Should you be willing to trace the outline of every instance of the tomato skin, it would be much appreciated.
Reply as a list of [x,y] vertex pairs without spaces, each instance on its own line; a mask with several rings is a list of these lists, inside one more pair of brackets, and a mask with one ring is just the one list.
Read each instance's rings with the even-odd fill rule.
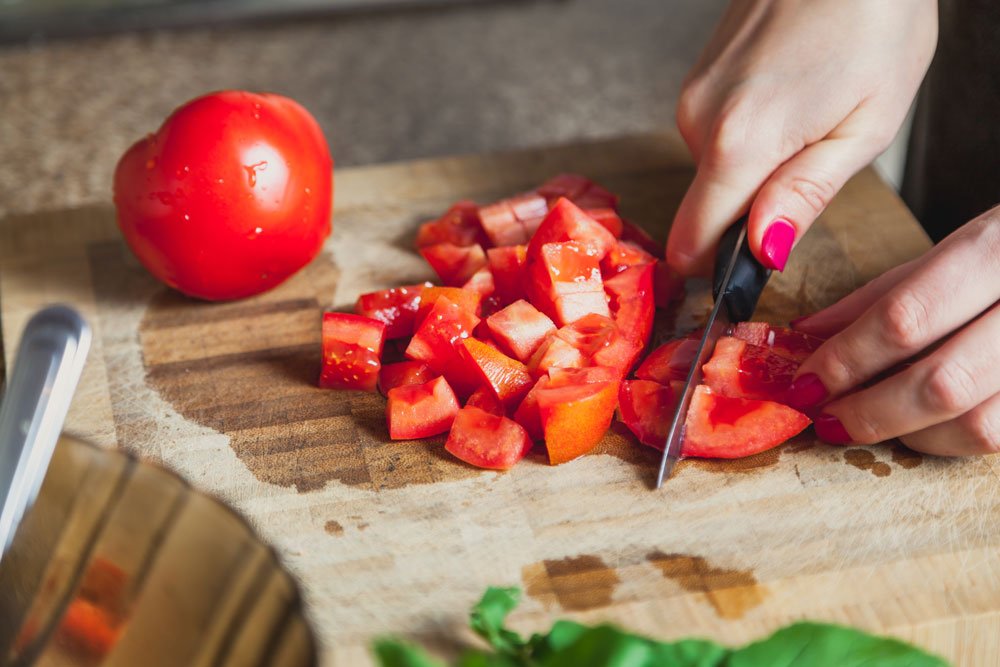
[[516,422],[503,416],[493,414],[474,406],[466,406],[456,416],[450,433],[444,448],[461,460],[480,468],[499,470],[507,470],[527,455],[532,446],[532,441],[523,427]]
[[417,384],[422,384],[434,379],[435,375],[425,363],[416,361],[404,361],[395,363],[383,364],[379,373],[378,386],[379,391],[385,395],[393,388]]
[[796,361],[771,352],[768,348],[758,346],[736,338],[726,336],[719,339],[710,360],[703,367],[703,381],[714,393],[724,396],[771,401],[785,403],[790,385],[800,364]]
[[355,305],[355,313],[381,321],[386,324],[386,335],[388,339],[406,338],[413,334],[416,315],[421,302],[421,292],[432,285],[428,282],[422,285],[403,286],[359,295]]
[[389,391],[386,411],[390,438],[394,440],[427,438],[443,433],[449,429],[460,408],[456,397],[448,383],[442,376],[421,385],[410,385],[397,387]]
[[550,385],[537,391],[538,408],[550,464],[555,465],[566,462],[587,453],[597,445],[610,425],[618,401],[619,381],[594,382],[554,387]]
[[524,364],[507,356],[494,347],[474,338],[466,338],[456,345],[460,357],[465,365],[467,376],[474,378],[477,385],[488,387],[506,407],[517,406],[532,387],[533,380]]
[[375,391],[381,368],[380,358],[384,347],[386,326],[383,322],[355,314],[329,312],[324,314],[322,324],[322,364],[319,385],[324,388]]
[[135,143],[120,159],[114,175],[114,197],[118,223],[130,248],[149,271],[166,284],[190,296],[211,300],[238,299],[258,294],[286,280],[315,257],[331,231],[332,161],[323,133],[311,115],[296,102],[283,96],[224,90],[195,99],[174,110],[157,132]]
[[525,297],[526,263],[526,246],[520,245],[487,249],[488,264],[494,280],[496,294],[501,304],[506,305]]
[[663,450],[671,423],[668,416],[675,407],[683,386],[683,381],[673,381],[668,385],[640,379],[622,382],[619,394],[619,408],[622,421],[641,443]]

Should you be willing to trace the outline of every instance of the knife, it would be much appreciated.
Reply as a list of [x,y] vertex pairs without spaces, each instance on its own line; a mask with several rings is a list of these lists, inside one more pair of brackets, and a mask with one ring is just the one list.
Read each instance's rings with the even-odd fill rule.
[[750,319],[771,272],[760,264],[750,251],[747,224],[747,216],[743,216],[726,231],[719,242],[713,276],[713,291],[714,305],[673,413],[660,464],[656,482],[657,490],[661,487],[665,479],[669,477],[680,456],[684,425],[694,390],[702,381],[702,367],[709,359],[719,338],[726,334],[733,323]]

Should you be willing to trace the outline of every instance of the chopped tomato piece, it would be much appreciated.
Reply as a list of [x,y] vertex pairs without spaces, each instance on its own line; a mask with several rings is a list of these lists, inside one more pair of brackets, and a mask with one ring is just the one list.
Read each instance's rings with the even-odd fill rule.
[[584,358],[594,365],[610,367],[618,370],[621,378],[625,376],[634,364],[643,347],[622,334],[613,320],[601,315],[589,314],[560,329],[556,335],[580,351]]
[[619,241],[601,261],[603,275],[608,278],[629,268],[635,266],[650,264],[654,264],[658,261],[651,255],[633,243],[626,241]]
[[617,404],[619,382],[615,380],[611,382],[599,382],[542,388],[536,392],[540,419],[550,463],[554,465],[569,461],[590,451],[599,443],[610,424]]
[[506,412],[503,405],[490,387],[482,386],[475,390],[466,401],[466,407],[475,407],[494,415],[504,415]]
[[531,303],[561,326],[576,320],[589,313],[610,315],[601,277],[599,265],[596,258],[585,253],[581,247],[574,242],[544,244],[535,259],[529,251],[527,291]]
[[667,265],[665,261],[660,260],[656,264],[654,278],[655,305],[659,308],[666,309],[674,302],[684,298],[684,278]]
[[433,307],[439,298],[445,297],[465,311],[477,314],[481,311],[481,306],[483,298],[479,293],[474,290],[458,287],[446,287],[430,286],[423,290],[418,310],[415,319],[415,326],[418,327]]
[[619,408],[622,420],[641,443],[660,449],[664,448],[671,423],[671,416],[683,388],[683,382],[677,381],[665,384],[644,380],[623,381],[619,393]]
[[108,654],[118,640],[120,623],[107,612],[95,604],[84,599],[76,598],[68,606],[55,632],[57,643],[64,645],[72,650],[80,652],[91,658],[99,658]]
[[655,313],[653,286],[654,267],[651,263],[628,268],[603,282],[610,299],[610,307],[614,321],[622,334],[642,348],[648,343],[652,330]]
[[580,368],[568,368],[556,367],[550,368],[548,373],[550,380],[548,387],[558,387],[576,384],[585,384],[618,381],[620,377],[619,371],[615,368],[600,366],[591,366]]
[[533,444],[526,430],[519,423],[500,415],[495,415],[473,406],[467,406],[460,411],[456,417],[444,448],[461,460],[474,466],[487,469],[507,470],[527,455]]
[[524,364],[505,355],[495,348],[474,338],[468,338],[461,341],[460,354],[470,372],[476,379],[478,384],[489,387],[505,406],[513,406],[518,404],[528,392],[533,384],[533,380]]
[[663,259],[665,246],[652,238],[649,233],[637,225],[627,220],[623,220],[623,228],[621,236],[621,240],[633,243],[645,251],[658,259]]
[[711,359],[703,366],[704,382],[714,393],[724,396],[773,401],[785,403],[789,387],[799,366],[798,362],[771,352],[766,348],[732,337],[721,337],[717,343]]
[[375,391],[381,365],[380,358],[385,340],[386,326],[383,322],[353,314],[329,312],[323,314],[322,327],[322,364],[319,385],[324,388],[349,389]]
[[693,364],[703,330],[697,330],[686,337],[670,341],[656,348],[640,365],[636,371],[636,378],[644,380],[648,380],[662,384],[667,384],[674,380],[685,380]]
[[542,343],[528,362],[529,372],[536,377],[543,375],[553,367],[570,368],[584,366],[588,361],[578,348],[556,335],[551,335]]
[[448,383],[442,376],[421,385],[410,385],[397,387],[388,391],[387,416],[390,438],[394,440],[427,438],[447,431],[451,426],[459,410],[458,400]]
[[549,382],[548,376],[542,376],[524,398],[513,415],[514,420],[523,426],[533,440],[542,440],[544,436],[540,417],[538,401],[538,392],[546,387]]
[[708,458],[738,458],[752,455],[779,445],[805,429],[812,422],[807,416],[787,406],[773,402],[720,396],[715,394],[706,385],[699,385],[695,390],[687,416],[681,455]]
[[442,217],[421,225],[416,238],[416,244],[418,248],[444,243],[448,243],[458,246],[469,246],[478,242],[482,234],[477,213],[478,207],[473,201],[460,201],[453,205]]
[[461,307],[446,296],[437,298],[430,310],[419,325],[406,350],[407,358],[426,362],[432,370],[442,373],[457,359],[455,345],[461,340],[468,338],[479,322],[479,318],[473,313]]
[[617,243],[615,236],[603,226],[570,201],[564,198],[558,200],[546,216],[528,244],[528,258],[534,258],[546,244],[573,242],[584,252],[600,261]]
[[472,276],[461,288],[472,291],[484,298],[492,295],[495,291],[495,285],[492,274],[487,267],[483,267]]
[[486,323],[499,348],[522,362],[527,362],[549,334],[556,330],[554,322],[525,300],[518,300],[487,318]]
[[774,353],[799,362],[803,361],[811,355],[825,340],[805,333],[782,327],[773,326],[763,322],[740,322],[734,328],[732,336],[746,341],[752,344],[768,348]]
[[493,246],[503,246],[520,245],[526,243],[537,226],[537,220],[547,214],[548,207],[544,198],[534,193],[526,193],[479,208],[479,219],[482,227]]
[[621,236],[623,226],[623,222],[621,218],[615,210],[611,208],[588,208],[583,211],[597,222],[603,226],[617,238]]
[[494,280],[495,292],[501,304],[505,305],[526,297],[525,287],[526,275],[526,246],[522,245],[492,248],[487,251],[488,265]]
[[478,244],[466,246],[459,246],[449,243],[441,243],[431,246],[425,246],[419,249],[420,253],[434,270],[445,285],[454,286],[463,285],[478,271],[486,266],[486,256],[482,247]]
[[355,313],[382,322],[386,325],[386,339],[407,338],[413,334],[416,313],[421,302],[421,293],[425,287],[430,287],[430,282],[423,285],[410,285],[363,294],[358,299],[355,305]]
[[540,195],[544,196],[550,205],[554,204],[559,198],[564,197],[572,201],[582,208],[609,208],[617,211],[618,199],[616,195],[585,177],[577,174],[560,174],[540,186],[537,191]]
[[385,395],[390,390],[397,387],[418,384],[423,384],[433,379],[436,375],[425,363],[418,361],[403,361],[398,363],[386,364],[381,367],[378,384],[380,391]]

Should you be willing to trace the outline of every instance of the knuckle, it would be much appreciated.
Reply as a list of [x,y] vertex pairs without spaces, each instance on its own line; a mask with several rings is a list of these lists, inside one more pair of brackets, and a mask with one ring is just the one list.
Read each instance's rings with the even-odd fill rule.
[[968,413],[961,419],[961,423],[977,452],[985,454],[993,454],[1000,453],[1000,423],[998,423],[998,416],[985,409],[977,409]]
[[929,311],[923,300],[910,291],[902,291],[888,297],[883,312],[883,324],[887,342],[896,347],[906,350],[915,350],[920,348],[927,340],[930,330],[930,322]]
[[813,214],[818,215],[824,211],[837,192],[836,184],[828,176],[813,175],[792,177],[788,184],[789,190],[797,196]]
[[976,403],[976,382],[974,376],[961,364],[953,360],[951,361],[937,362],[928,371],[923,387],[925,403],[931,410],[941,413],[952,414],[958,414],[973,407]]
[[727,107],[719,114],[706,147],[707,154],[715,165],[721,167],[739,166],[746,159],[752,136],[751,128],[752,124],[749,112],[744,105],[736,104]]
[[823,351],[822,356],[819,361],[820,376],[833,381],[827,387],[832,390],[836,388],[849,388],[855,386],[865,379],[859,370],[859,366],[855,359],[855,355],[850,350],[850,346],[840,343],[822,346],[828,349]]

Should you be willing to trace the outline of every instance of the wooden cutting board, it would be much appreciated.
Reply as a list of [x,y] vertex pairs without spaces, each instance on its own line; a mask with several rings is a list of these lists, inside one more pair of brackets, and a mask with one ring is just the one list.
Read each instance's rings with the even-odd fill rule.
[[[110,204],[0,220],[0,299],[7,358],[28,316],[46,302],[63,301],[81,308],[96,330],[94,348],[66,427],[74,434],[164,463],[246,514],[301,582],[327,665],[364,665],[372,635],[400,632],[446,650],[462,639],[468,609],[488,584],[522,586],[527,596],[512,620],[521,630],[545,629],[555,617],[608,620],[663,638],[705,634],[728,643],[746,642],[800,617],[836,621],[912,640],[963,664],[992,664],[1000,652],[1000,483],[997,459],[943,460],[922,457],[892,443],[866,449],[822,446],[809,431],[777,450],[736,462],[684,462],[661,493],[648,488],[657,458],[616,425],[596,453],[554,469],[535,455],[504,475],[472,469],[443,453],[442,441],[389,443],[380,395],[317,390],[320,311],[348,306],[360,292],[432,277],[411,247],[416,225],[460,198],[488,201],[527,188],[560,171],[584,172],[622,195],[624,213],[662,238],[692,173],[685,150],[674,136],[648,136],[489,157],[459,157],[338,171],[334,233],[321,256],[295,278],[269,294],[237,303],[209,304],[188,300],[154,282],[131,257],[117,233]],[[930,244],[904,207],[870,169],[853,179],[800,245],[784,274],[774,276],[758,308],[760,318],[780,322],[825,305],[887,269],[923,252]],[[679,313],[660,322],[660,335],[694,327],[708,312],[705,286],[692,285]]]

